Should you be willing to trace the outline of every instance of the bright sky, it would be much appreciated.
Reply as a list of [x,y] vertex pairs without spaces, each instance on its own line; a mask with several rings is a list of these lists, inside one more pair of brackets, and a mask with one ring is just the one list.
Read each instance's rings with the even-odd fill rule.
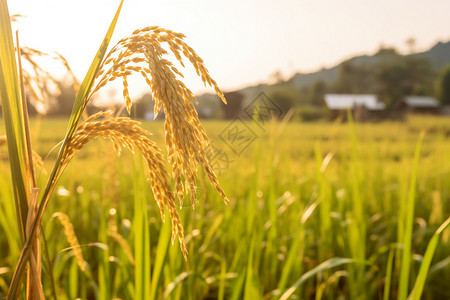
[[[187,36],[186,42],[203,58],[212,76],[223,90],[231,90],[262,82],[268,82],[271,74],[279,69],[286,78],[297,72],[309,72],[325,67],[330,67],[356,54],[373,54],[381,44],[394,47],[403,52],[409,51],[405,41],[412,36],[416,41],[416,51],[426,50],[437,42],[450,40],[450,0],[384,0],[372,1],[350,0],[230,0],[224,1],[202,0],[126,0],[113,37],[113,44],[137,28],[152,25],[157,25],[183,33]],[[10,14],[21,14],[27,16],[19,25],[21,44],[45,51],[57,51],[67,58],[78,78],[82,79],[90,64],[117,8],[119,0],[82,0],[72,1],[50,0],[8,0]],[[207,91],[191,68],[187,73],[185,84],[197,93]]]

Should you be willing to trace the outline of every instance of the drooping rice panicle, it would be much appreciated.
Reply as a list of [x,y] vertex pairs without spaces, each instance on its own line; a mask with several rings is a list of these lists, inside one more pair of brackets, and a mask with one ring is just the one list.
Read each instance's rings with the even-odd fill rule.
[[117,228],[116,228],[108,231],[108,235],[112,237],[120,246],[128,259],[133,266],[135,265],[135,260],[133,256],[133,252],[126,239],[121,235],[117,232]]
[[151,134],[139,126],[140,122],[123,117],[109,118],[98,120],[101,117],[111,116],[112,112],[102,112],[89,117],[87,121],[80,125],[69,142],[67,149],[61,162],[63,165],[67,165],[72,157],[90,141],[98,137],[102,137],[111,140],[118,155],[123,147],[133,152],[135,147],[139,149],[146,161],[149,169],[151,188],[160,211],[162,220],[164,221],[164,209],[168,209],[172,222],[172,244],[177,236],[178,237],[183,255],[187,258],[187,250],[184,243],[184,232],[178,212],[176,208],[175,199],[171,189],[169,172],[166,167],[160,150],[153,141],[147,137]]
[[123,96],[126,102],[126,106],[128,114],[130,114],[131,110],[131,106],[132,104],[128,89],[128,87],[127,76],[123,76]]
[[85,262],[78,239],[75,233],[72,223],[71,223],[69,218],[66,214],[61,212],[58,212],[52,215],[55,217],[57,217],[64,229],[64,234],[66,238],[70,245],[76,259],[79,267],[82,272],[86,273],[87,271]]
[[51,99],[57,94],[61,92],[59,88],[60,83],[60,79],[57,78],[50,74],[51,73],[40,66],[39,59],[42,58],[48,58],[62,65],[71,78],[73,82],[74,89],[77,90],[79,86],[78,82],[66,59],[60,53],[46,53],[27,47],[21,47],[20,51],[24,62],[23,74],[24,82],[27,91],[30,95],[30,102],[36,109],[39,113],[45,114],[52,104]]
[[167,46],[182,66],[184,66],[183,57],[187,58],[201,78],[204,84],[213,87],[219,97],[226,103],[224,96],[214,80],[210,76],[201,59],[192,48],[183,41],[184,35],[155,26],[150,26],[133,32],[130,36],[119,41],[108,54],[96,79],[96,86],[92,89],[91,96],[103,87],[109,82],[122,77],[124,89],[123,93],[126,103],[127,110],[130,111],[131,103],[128,90],[127,76],[134,74],[140,74],[145,80],[152,92],[152,97],[155,102],[154,110],[155,116],[163,109],[165,116],[165,137],[169,163],[172,168],[172,175],[175,182],[174,191],[182,206],[185,192],[189,192],[191,204],[193,208],[197,200],[197,170],[199,166],[204,168],[212,185],[227,204],[228,200],[218,183],[216,175],[208,159],[207,150],[210,145],[209,140],[203,127],[200,122],[193,104],[198,102],[191,90],[187,88],[179,78],[183,77],[181,72],[169,61],[163,58],[169,53],[163,46]]

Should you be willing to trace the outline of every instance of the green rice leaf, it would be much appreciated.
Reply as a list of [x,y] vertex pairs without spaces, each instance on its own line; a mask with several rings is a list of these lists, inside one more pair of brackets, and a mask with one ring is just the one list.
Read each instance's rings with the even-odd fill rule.
[[406,218],[404,226],[405,230],[404,238],[402,242],[403,244],[403,251],[401,264],[398,299],[403,300],[407,298],[410,274],[411,259],[412,255],[411,253],[413,230],[414,219],[415,203],[415,197],[416,183],[419,164],[420,152],[422,143],[424,136],[424,132],[422,132],[419,138],[415,151],[413,171],[412,171],[409,188],[409,192],[407,201],[407,205]]
[[408,298],[408,300],[419,300],[421,297],[432,259],[442,233],[446,229],[447,229],[450,224],[450,218],[448,218],[438,229],[433,235],[428,245],[423,258],[422,263],[417,276],[415,284],[411,293]]
[[[158,289],[161,285],[163,274],[164,267],[169,249],[170,244],[171,240],[171,227],[170,222],[165,221],[162,225],[160,232],[157,246],[156,251],[154,266],[151,279],[151,286],[150,297],[146,299],[158,299]],[[166,211],[166,220],[170,219],[170,215]],[[145,278],[149,276],[148,275],[144,276],[141,277]],[[148,256],[148,253],[144,253],[145,256]],[[141,274],[136,273],[137,277]],[[150,248],[149,244],[147,247]],[[149,260],[148,257],[145,259]],[[144,208],[139,208],[142,210]]]
[[[104,39],[82,83],[76,98],[72,113],[69,121],[68,130],[54,167],[49,178],[40,202],[35,220],[32,225],[29,237],[27,239],[24,246],[10,286],[7,299],[15,299],[20,289],[20,281],[25,271],[29,257],[33,239],[53,190],[62,172],[61,164],[60,164],[66,146],[68,141],[75,131],[77,125],[86,105],[86,98],[105,55],[121,10],[123,0],[121,0],[120,4],[112,21]],[[6,2],[6,0],[0,0],[1,6],[0,18],[1,25],[2,37],[7,33],[9,27],[9,36],[11,36],[9,18]],[[1,39],[1,43],[6,45],[0,47],[5,49],[5,57],[0,60],[9,64],[4,69],[10,72],[15,69],[15,64],[8,63],[11,56],[11,47],[13,47],[12,38]],[[13,120],[20,127],[17,129],[23,138],[18,150],[25,152],[25,135],[24,131],[23,118],[20,121],[15,119],[21,111],[19,103],[19,106],[11,111],[11,115],[15,116]],[[14,87],[14,91],[7,91],[20,100],[19,93],[19,88],[17,76],[17,71],[15,71],[14,83],[10,83]],[[26,156],[20,155],[20,160],[16,163],[23,163],[23,168],[26,168]],[[20,192],[25,193],[25,191],[20,190]],[[23,180],[23,176],[19,177]]]
[[307,280],[319,273],[338,266],[346,264],[355,263],[370,264],[370,262],[347,258],[334,257],[322,263],[313,269],[305,273],[286,291],[281,296],[280,300],[284,300],[289,299],[290,296],[295,292],[297,288],[301,285]]
[[15,49],[13,41],[10,18],[6,0],[0,0],[0,7],[0,96],[2,103],[3,115],[7,137],[8,149],[12,179],[16,207],[16,211],[22,242],[25,238],[25,226],[27,213],[28,201],[30,191],[28,187],[27,162],[27,153],[25,133],[25,127],[19,80],[15,53]]
[[78,122],[82,115],[88,99],[87,98],[89,92],[93,84],[96,75],[100,67],[104,57],[106,53],[110,42],[123,4],[123,0],[121,0],[119,6],[102,43],[99,48],[95,57],[81,85],[75,100],[74,106],[69,121],[67,137],[71,137],[76,128]]

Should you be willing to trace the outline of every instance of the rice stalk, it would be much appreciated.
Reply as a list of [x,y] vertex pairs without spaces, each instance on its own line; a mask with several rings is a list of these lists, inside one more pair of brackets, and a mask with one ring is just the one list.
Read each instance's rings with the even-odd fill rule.
[[398,299],[401,300],[407,299],[410,276],[412,256],[412,249],[413,231],[415,207],[416,187],[417,175],[419,171],[419,162],[422,144],[424,137],[424,131],[422,131],[419,137],[416,147],[414,156],[413,167],[410,179],[409,186],[408,197],[406,203],[406,215],[404,221],[404,233],[403,240],[399,242],[403,243],[403,252],[401,258],[401,265],[398,290]]
[[[38,299],[42,300],[45,299],[43,291],[41,276],[41,258],[40,235],[39,228],[35,235],[30,259],[30,269],[27,275],[27,299]],[[26,226],[27,236],[29,236],[31,232],[31,227],[32,223],[36,217],[37,207],[38,188],[33,188],[31,196],[31,200],[28,212],[27,222]]]
[[26,223],[26,235],[27,239],[32,238],[32,243],[31,256],[29,261],[30,267],[27,276],[27,299],[44,299],[44,295],[41,280],[41,274],[42,270],[41,263],[40,233],[38,228],[34,236],[32,236],[31,229],[32,224],[36,218],[37,208],[37,201],[39,189],[37,188],[34,170],[33,159],[33,154],[30,134],[28,114],[24,81],[24,75],[22,63],[18,32],[16,30],[16,39],[18,55],[17,56],[19,81],[20,87],[22,105],[22,109],[24,121],[24,133],[27,155],[26,165],[28,177],[28,186],[31,190]]

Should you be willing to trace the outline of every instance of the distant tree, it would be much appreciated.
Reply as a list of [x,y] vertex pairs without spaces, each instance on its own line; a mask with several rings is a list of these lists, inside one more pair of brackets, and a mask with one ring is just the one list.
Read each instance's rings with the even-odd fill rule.
[[377,56],[382,55],[386,55],[397,56],[399,55],[396,49],[392,47],[386,47],[382,44],[381,44],[379,49],[375,55]]
[[285,81],[284,78],[284,77],[281,71],[280,70],[276,70],[275,72],[270,75],[270,79],[276,84],[277,84],[281,83]]
[[447,66],[443,68],[439,74],[436,85],[436,95],[443,105],[450,105],[450,65],[447,65]]
[[268,96],[281,108],[281,110],[285,113],[287,113],[294,105],[294,100],[292,96],[288,91],[278,90],[273,92]]
[[415,52],[416,41],[414,37],[409,37],[411,38],[408,38],[405,42],[409,49],[409,53],[411,54]]
[[313,105],[320,106],[321,106],[323,99],[324,96],[327,91],[327,86],[325,82],[321,80],[318,80],[312,84],[310,90],[309,103]]
[[336,80],[333,85],[332,92],[339,93],[354,94],[369,93],[373,91],[373,73],[368,69],[364,67],[355,65],[350,62],[344,62],[341,66]]
[[435,76],[430,62],[426,58],[410,57],[404,57],[400,56],[394,61],[379,65],[376,73],[377,93],[382,101],[386,104],[388,108],[393,106],[398,101],[408,95],[422,95],[432,93],[432,84]]
[[305,86],[297,90],[293,85],[291,81],[287,81],[282,83],[271,86],[265,89],[266,94],[286,113],[288,111],[292,108],[296,106],[306,105],[311,103],[311,86]]

